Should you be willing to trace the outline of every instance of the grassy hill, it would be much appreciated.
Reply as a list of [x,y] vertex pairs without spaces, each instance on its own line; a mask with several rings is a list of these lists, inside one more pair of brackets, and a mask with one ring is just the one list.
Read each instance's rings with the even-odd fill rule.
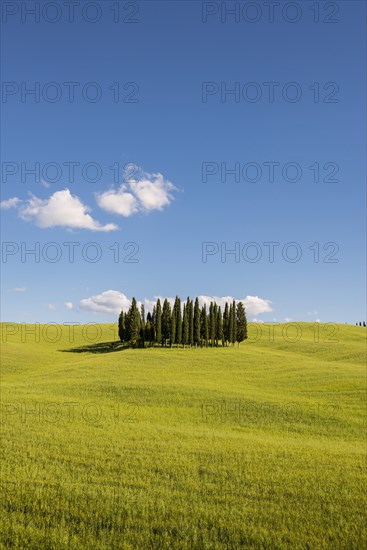
[[60,549],[156,549],[288,548],[297,549],[359,549],[366,546],[366,371],[365,366],[366,328],[345,325],[331,326],[300,323],[301,334],[292,326],[277,325],[272,336],[268,329],[249,325],[249,340],[238,348],[198,349],[126,349],[109,344],[116,336],[110,325],[103,325],[96,341],[94,328],[76,327],[72,339],[70,328],[39,327],[40,339],[19,326],[2,324],[2,459],[1,548]]

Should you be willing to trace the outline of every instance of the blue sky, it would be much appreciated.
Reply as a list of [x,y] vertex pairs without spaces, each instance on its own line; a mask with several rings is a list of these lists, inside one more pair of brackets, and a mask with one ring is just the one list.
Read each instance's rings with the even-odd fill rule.
[[[315,22],[314,2],[297,2],[297,11],[284,11],[284,1],[274,12],[274,22],[270,22],[265,2],[257,2],[258,11],[240,12],[237,23],[218,2],[120,2],[120,21],[114,23],[113,2],[95,2],[101,12],[81,11],[82,1],[71,22],[61,1],[59,14],[46,7],[37,22],[16,2],[9,2],[2,22],[2,241],[2,320],[21,322],[106,322],[115,320],[117,310],[133,296],[149,304],[156,296],[194,296],[247,298],[249,319],[354,322],[365,319],[365,102],[365,40],[366,10],[365,2],[337,2],[338,13],[332,14],[324,1],[319,3],[319,22]],[[39,262],[22,251],[40,246]],[[131,170],[123,183],[123,167],[130,162],[140,168]],[[276,242],[273,262],[269,261],[269,242]],[[70,242],[75,243],[75,262],[69,262]],[[39,163],[39,177],[25,172]],[[39,97],[23,92],[39,85]],[[102,257],[94,263],[84,256],[97,253]],[[239,257],[220,253],[237,247]],[[274,182],[269,179],[269,163],[274,163]],[[74,179],[70,177],[69,163],[75,163]],[[55,253],[61,255],[58,262],[48,261]],[[224,170],[237,168],[237,178]],[[297,262],[288,261],[296,254],[303,254]],[[203,250],[213,250],[203,262]],[[110,166],[120,167],[118,178]],[[273,102],[269,100],[269,88],[274,90]],[[118,247],[121,261],[113,260]],[[68,93],[73,82],[75,97]],[[259,254],[257,263],[248,260]],[[97,13],[99,21],[89,22]]]

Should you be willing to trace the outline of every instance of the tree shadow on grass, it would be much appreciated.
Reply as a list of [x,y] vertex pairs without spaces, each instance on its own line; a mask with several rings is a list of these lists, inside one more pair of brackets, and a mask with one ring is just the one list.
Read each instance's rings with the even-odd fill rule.
[[124,344],[120,342],[102,342],[104,343],[91,344],[68,349],[57,350],[61,352],[76,353],[88,353],[101,354],[122,351],[130,348]]

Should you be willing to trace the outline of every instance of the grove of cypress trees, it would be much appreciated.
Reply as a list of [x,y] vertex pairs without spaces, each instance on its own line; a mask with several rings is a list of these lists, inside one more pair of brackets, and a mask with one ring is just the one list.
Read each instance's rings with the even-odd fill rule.
[[144,348],[146,342],[153,346],[157,343],[166,347],[168,341],[171,348],[176,344],[185,346],[202,345],[216,347],[221,343],[223,347],[231,343],[233,347],[236,341],[239,347],[241,342],[247,339],[247,323],[245,307],[241,301],[237,305],[235,300],[229,303],[226,302],[223,315],[221,307],[214,301],[210,302],[209,312],[205,304],[200,308],[198,296],[194,301],[188,297],[182,311],[180,298],[176,296],[172,310],[169,300],[164,298],[163,309],[159,297],[151,313],[145,314],[145,308],[142,304],[139,311],[136,300],[134,297],[126,314],[121,310],[118,320],[118,335],[121,342],[128,342],[133,346],[142,345]]

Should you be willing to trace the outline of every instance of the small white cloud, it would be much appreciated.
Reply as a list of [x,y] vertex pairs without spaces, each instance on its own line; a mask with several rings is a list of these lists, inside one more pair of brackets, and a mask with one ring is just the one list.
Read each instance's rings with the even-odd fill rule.
[[127,296],[122,293],[118,291],[112,290],[107,290],[98,295],[94,295],[89,298],[82,299],[80,302],[80,308],[85,310],[92,311],[97,313],[112,314],[116,315],[120,313],[121,309],[129,309],[131,301]]
[[126,185],[122,185],[118,191],[113,190],[109,190],[97,196],[97,202],[100,207],[105,210],[112,213],[121,215],[125,217],[128,217],[138,212],[138,202],[134,195],[126,191],[127,188]]
[[0,205],[1,209],[8,209],[16,207],[21,201],[22,200],[16,197],[14,197],[0,202]]
[[287,323],[291,322],[293,320],[290,318],[286,317],[285,319],[284,317],[284,322]]
[[28,289],[25,287],[16,287],[12,289],[12,291],[17,292],[24,292]]
[[40,183],[43,187],[48,188],[50,187],[50,183],[46,182],[46,181],[42,179],[41,178]]
[[73,308],[73,303],[71,302],[66,302],[64,303],[65,307],[69,310],[72,310]]
[[147,212],[155,210],[161,211],[172,202],[173,198],[172,192],[177,189],[172,183],[164,179],[163,175],[159,173],[155,174],[150,174],[142,172],[139,180],[132,180],[120,186],[118,190],[111,189],[101,194],[97,194],[96,200],[99,206],[106,211],[128,217],[140,211]]
[[57,309],[55,308],[57,307],[53,304],[52,303],[48,304],[48,309],[53,310]]
[[102,225],[89,214],[90,208],[82,203],[78,197],[72,195],[67,187],[66,189],[53,193],[46,201],[33,196],[27,201],[27,204],[20,209],[20,217],[27,221],[34,221],[38,227],[45,228],[49,228],[59,226],[70,228],[79,228],[88,229],[92,231],[101,231],[106,232],[116,230],[117,226],[111,223]]
[[165,180],[164,179],[162,174],[156,173],[158,174],[145,174],[144,178],[138,181],[133,181],[129,183],[131,189],[140,201],[142,208],[148,211],[155,210],[161,210],[166,206],[168,206],[173,199],[171,192],[177,188],[170,182]]
[[315,322],[320,323],[321,322],[319,318],[318,317],[315,321]]

